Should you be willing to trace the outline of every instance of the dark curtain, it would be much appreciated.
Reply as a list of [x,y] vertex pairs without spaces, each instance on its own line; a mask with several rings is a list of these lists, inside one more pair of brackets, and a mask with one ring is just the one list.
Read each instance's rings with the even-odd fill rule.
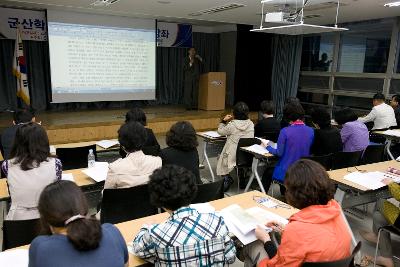
[[[182,65],[188,49],[184,48],[168,48],[158,47],[156,53],[157,57],[156,70],[156,101],[125,101],[103,102],[79,103],[69,103],[51,104],[51,82],[48,43],[46,42],[24,41],[24,50],[27,61],[29,86],[32,107],[37,110],[64,110],[87,109],[122,108],[128,108],[134,106],[141,106],[161,104],[178,104],[182,103],[183,89],[183,76]],[[0,110],[14,109],[17,107],[16,86],[15,78],[12,74],[12,66],[15,40],[0,40]],[[219,34],[203,33],[193,33],[193,45],[204,60],[203,72],[217,71],[219,60]]]
[[302,44],[303,36],[297,36],[275,35],[272,40],[272,47],[271,54],[273,55],[272,68],[272,76],[271,85],[272,99],[276,106],[276,112],[278,117],[281,118],[285,99],[288,97],[295,97],[297,94],[300,70],[302,49]]
[[235,73],[234,94],[234,102],[243,101],[248,104],[250,110],[259,110],[261,101],[271,98],[271,67],[272,63],[271,54],[271,34],[251,32],[250,31],[254,26],[246,25],[237,25],[237,36],[236,59]]
[[12,110],[17,107],[16,86],[16,82],[15,78],[12,73],[13,60],[14,46],[15,40],[0,40],[0,111],[8,110]]

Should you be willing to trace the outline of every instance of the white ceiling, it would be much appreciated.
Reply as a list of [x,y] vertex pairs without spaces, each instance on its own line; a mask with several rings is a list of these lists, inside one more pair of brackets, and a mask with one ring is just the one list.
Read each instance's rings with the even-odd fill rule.
[[[90,4],[95,0],[0,0],[0,5],[19,7],[46,9],[56,9],[71,10],[83,12],[90,12],[142,18],[154,18],[165,21],[189,22],[200,25],[208,26],[219,25],[222,23],[233,23],[255,25],[259,25],[260,21],[261,7],[260,1],[256,0],[121,0],[116,3],[106,7],[95,7]],[[344,22],[357,21],[387,17],[400,16],[400,7],[394,8],[387,8],[382,5],[395,0],[341,0],[340,2],[344,4],[341,8],[339,16],[339,23]],[[321,17],[306,20],[306,23],[313,24],[333,24],[335,19],[336,8],[332,6],[326,8],[322,5],[310,5],[305,15],[318,15]],[[244,7],[213,14],[209,14],[193,17],[188,14],[230,3],[237,3],[246,5]],[[322,0],[308,0],[311,2]],[[268,7],[266,11],[271,10]]]

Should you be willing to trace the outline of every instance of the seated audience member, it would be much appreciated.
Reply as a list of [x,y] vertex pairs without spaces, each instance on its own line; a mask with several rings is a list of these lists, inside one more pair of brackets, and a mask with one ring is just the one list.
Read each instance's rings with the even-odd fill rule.
[[[302,120],[304,117],[304,110],[300,103],[290,103],[285,105],[283,112],[285,117],[289,120],[290,126],[281,129],[278,139],[277,148],[274,148],[267,144],[263,144],[270,153],[279,157],[278,163],[276,165],[271,178],[269,171],[266,170],[262,178],[264,189],[268,192],[272,179],[276,180],[283,183],[287,169],[295,162],[301,158],[310,156],[310,150],[314,137],[314,133],[313,129],[305,125]],[[284,188],[281,192],[284,193]]]
[[233,178],[228,174],[233,170],[236,165],[236,152],[238,143],[240,138],[254,138],[254,125],[252,121],[248,118],[249,109],[247,105],[243,102],[238,102],[233,109],[233,115],[229,114],[224,117],[219,126],[217,131],[221,135],[227,136],[227,140],[221,153],[217,163],[217,175],[223,176],[224,182],[224,188],[226,192],[233,182]]
[[312,113],[312,121],[315,127],[314,134],[314,140],[311,149],[311,153],[316,156],[320,156],[329,154],[339,152],[343,150],[343,146],[341,138],[340,131],[337,127],[333,127],[331,124],[331,117],[327,110],[322,108],[316,108]]
[[[144,154],[148,155],[159,156],[160,150],[160,146],[151,128],[144,128],[146,129],[147,137],[146,142],[143,147],[142,150]],[[128,111],[125,117],[125,123],[134,122],[138,122],[145,126],[147,125],[147,119],[145,114],[143,110],[140,108],[135,107]],[[126,152],[121,149],[120,150],[120,154],[123,159],[126,155]]]
[[14,144],[10,153],[10,159],[3,162],[2,167],[4,173],[6,174],[8,186],[11,198],[11,206],[6,219],[9,220],[26,220],[39,218],[39,213],[37,209],[39,196],[44,187],[57,180],[61,179],[62,173],[62,165],[60,160],[51,156],[48,137],[46,132],[43,127],[36,123],[32,122],[19,126],[16,132]]
[[[376,244],[378,239],[377,235],[380,228],[386,226],[395,224],[396,220],[399,220],[400,216],[400,208],[393,204],[393,203],[383,199],[382,199],[377,202],[376,209],[373,215],[373,232],[362,232],[360,233],[363,238],[368,241]],[[383,231],[381,233],[379,246],[381,255],[377,257],[377,265],[388,267],[394,267],[393,256],[390,234]],[[399,201],[400,201],[400,185],[396,183],[390,178],[386,178],[381,182],[387,184],[392,197]],[[373,261],[373,257],[367,256],[367,260]]]
[[385,98],[382,93],[378,93],[373,96],[373,108],[367,116],[357,119],[363,123],[372,122],[374,123],[372,130],[381,129],[386,129],[395,126],[397,126],[395,114],[393,108],[385,103]]
[[19,126],[30,122],[35,122],[35,117],[34,113],[30,111],[25,109],[20,109],[22,110],[18,110],[13,113],[13,125],[7,128],[2,132],[1,137],[1,143],[3,151],[3,158],[5,159],[9,159],[10,153],[13,145],[16,132]]
[[245,261],[245,267],[249,266],[270,267],[296,267],[301,266],[305,262],[315,262],[336,261],[350,256],[351,240],[351,236],[345,221],[344,221],[340,205],[333,199],[335,188],[324,168],[319,164],[310,160],[299,160],[288,169],[285,180],[286,192],[286,201],[292,206],[301,210],[290,217],[289,222],[286,226],[280,224],[276,222],[269,222],[266,225],[281,234],[281,243],[277,249],[272,243],[269,235],[263,228],[259,227],[255,230],[258,240],[244,247],[239,258]]
[[153,172],[153,171],[161,166],[162,162],[160,157],[146,155],[141,151],[146,141],[147,135],[144,126],[138,122],[130,122],[121,126],[118,132],[118,140],[122,149],[128,154],[124,159],[119,159],[109,165],[109,169],[106,180],[105,179],[104,189],[128,188],[148,183],[149,177]]
[[40,195],[39,204],[39,210],[44,230],[48,234],[37,237],[33,240],[29,249],[29,267],[51,267],[55,266],[62,267],[82,266],[89,267],[121,267],[126,266],[129,258],[125,240],[117,228],[111,224],[105,224],[101,225],[99,221],[88,214],[88,205],[85,196],[80,189],[74,182],[68,181],[58,181],[47,186]]
[[[287,97],[284,102],[284,105],[286,105],[290,103],[299,104],[301,104],[299,99],[296,97]],[[286,127],[290,125],[289,120],[289,119],[285,117],[285,114],[283,114],[281,122],[281,129]]]
[[367,128],[365,124],[357,120],[357,116],[352,109],[348,108],[343,108],[345,109],[340,110],[335,113],[335,120],[342,128],[340,132],[343,145],[343,152],[349,152],[360,151],[365,150],[369,143],[369,133]]
[[209,213],[200,213],[189,205],[196,195],[197,189],[193,173],[181,167],[173,165],[165,165],[160,169],[156,170],[151,177],[148,185],[149,189],[150,199],[153,205],[157,207],[162,208],[169,213],[169,217],[165,222],[158,224],[144,225],[133,241],[133,251],[135,255],[159,266],[222,266],[233,263],[235,259],[236,250],[233,242],[229,236],[229,232],[222,217],[213,212]]
[[174,124],[166,134],[166,142],[168,147],[161,150],[162,165],[172,164],[180,166],[185,168],[190,171],[195,175],[197,184],[203,184],[200,178],[199,165],[199,158],[197,149],[198,143],[195,130],[190,122],[185,121],[181,121]]
[[393,95],[391,100],[390,103],[390,104],[394,111],[397,124],[398,127],[400,127],[400,96],[398,95]]
[[[254,128],[256,137],[264,137],[262,138],[272,139],[269,137],[275,135],[277,136],[279,135],[280,127],[280,123],[274,116],[275,110],[275,106],[273,102],[271,101],[263,101],[261,104],[261,109],[262,117],[255,126]],[[272,140],[271,141],[275,142],[278,140]]]

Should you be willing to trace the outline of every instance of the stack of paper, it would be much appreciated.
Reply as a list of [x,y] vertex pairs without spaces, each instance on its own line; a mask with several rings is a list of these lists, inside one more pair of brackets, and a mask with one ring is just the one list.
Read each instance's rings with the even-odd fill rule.
[[268,153],[269,153],[267,149],[262,146],[257,144],[254,144],[254,145],[247,147],[246,146],[246,150],[250,151],[257,154],[264,155]]
[[63,173],[62,176],[62,180],[66,180],[70,181],[75,182],[74,179],[73,174],[71,173]]
[[283,224],[287,224],[289,222],[287,220],[273,213],[258,207],[254,207],[246,210],[242,209],[239,205],[234,204],[220,211],[228,228],[230,232],[234,234],[244,245],[246,245],[257,240],[254,229],[258,226],[264,227],[266,231],[272,231],[265,226],[266,222],[275,221],[279,222]]
[[114,146],[119,145],[119,142],[116,140],[103,140],[99,141],[95,144],[105,149],[107,149]]
[[26,249],[14,249],[16,250],[11,250],[3,252],[0,253],[0,266],[9,267],[27,267],[28,265],[29,259],[28,250]]
[[344,179],[352,182],[371,190],[375,190],[383,187],[387,185],[381,182],[385,177],[385,174],[381,172],[376,171],[374,172],[369,172],[365,173],[359,172],[354,172],[344,176]]
[[56,150],[55,146],[50,146],[50,154],[56,155]]
[[400,130],[387,130],[383,132],[383,134],[391,136],[400,137]]
[[214,138],[220,138],[221,136],[218,132],[214,131],[206,131],[208,132],[204,132],[204,135]]
[[108,163],[106,162],[95,162],[95,166],[94,167],[83,170],[81,171],[97,182],[105,181],[106,178],[108,173]]

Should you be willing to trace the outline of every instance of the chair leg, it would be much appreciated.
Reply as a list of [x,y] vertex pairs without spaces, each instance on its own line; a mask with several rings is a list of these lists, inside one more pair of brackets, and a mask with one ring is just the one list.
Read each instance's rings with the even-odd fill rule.
[[240,191],[240,187],[239,186],[240,182],[239,173],[239,169],[240,168],[236,167],[237,181],[237,193],[241,192]]
[[[271,184],[270,188],[271,186],[271,194],[273,198],[274,196],[274,187],[275,181],[272,181]],[[266,194],[268,193],[267,191]]]
[[372,266],[376,267],[376,263],[378,251],[379,247],[380,237],[382,229],[379,229],[378,234],[377,242],[375,250],[374,263],[374,265]]

